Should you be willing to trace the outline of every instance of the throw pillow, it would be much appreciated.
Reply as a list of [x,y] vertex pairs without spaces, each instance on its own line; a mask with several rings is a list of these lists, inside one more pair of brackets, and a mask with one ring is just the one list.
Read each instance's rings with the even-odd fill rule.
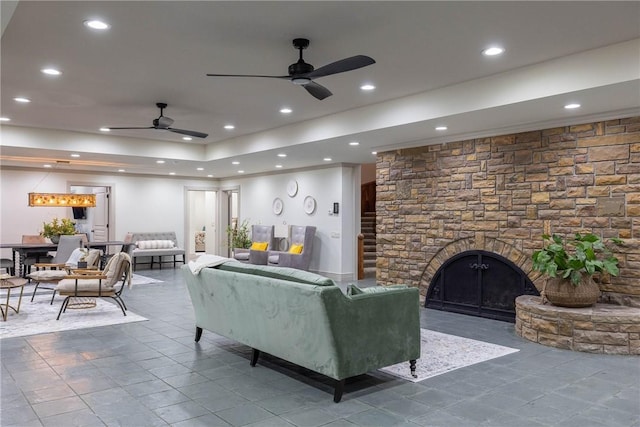
[[268,246],[268,242],[253,242],[250,248],[250,249],[260,251],[266,251]]
[[289,253],[296,254],[301,254],[303,250],[303,245],[301,244],[292,244],[289,250]]
[[75,249],[74,249],[69,258],[65,263],[67,265],[73,267],[77,267],[78,263],[87,253],[87,249],[81,248],[77,248]]

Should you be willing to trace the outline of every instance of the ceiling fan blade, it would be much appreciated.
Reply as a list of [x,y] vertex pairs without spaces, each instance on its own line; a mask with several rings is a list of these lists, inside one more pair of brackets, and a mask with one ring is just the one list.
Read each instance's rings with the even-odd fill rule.
[[108,129],[113,130],[124,130],[141,129],[155,129],[155,127],[151,126],[147,127],[108,127]]
[[375,60],[367,56],[362,55],[358,55],[334,62],[321,67],[305,75],[305,77],[312,78],[316,78],[353,70],[367,66],[375,63]]
[[205,138],[209,135],[208,134],[195,131],[187,130],[172,128],[167,128],[167,130],[168,130],[175,133],[182,134],[195,137],[201,138]]
[[285,76],[261,75],[246,75],[226,74],[206,74],[207,76],[222,77],[252,77],[267,78],[288,79],[292,76],[287,75]]
[[312,81],[312,82],[308,83],[303,86],[308,92],[318,100],[322,100],[332,95],[331,91],[325,87],[319,84]]

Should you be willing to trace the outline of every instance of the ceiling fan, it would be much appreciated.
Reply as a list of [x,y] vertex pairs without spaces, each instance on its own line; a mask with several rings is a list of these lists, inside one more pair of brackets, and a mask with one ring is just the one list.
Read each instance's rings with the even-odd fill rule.
[[190,130],[179,129],[170,127],[173,124],[174,120],[170,118],[163,115],[163,110],[167,107],[167,103],[156,103],[156,105],[160,110],[160,116],[153,120],[153,126],[145,127],[110,127],[107,129],[114,130],[144,129],[154,129],[167,130],[175,133],[201,138],[206,138],[208,134]]
[[303,55],[302,51],[309,46],[309,39],[297,38],[293,40],[293,46],[299,50],[299,60],[295,63],[290,65],[288,69],[288,75],[283,76],[261,75],[212,74],[207,74],[207,76],[222,77],[260,77],[265,78],[288,79],[293,83],[304,87],[311,95],[320,100],[322,100],[332,95],[332,92],[323,86],[313,81],[316,78],[358,69],[375,63],[375,60],[367,56],[362,55],[358,55],[343,59],[326,65],[317,69],[303,60]]

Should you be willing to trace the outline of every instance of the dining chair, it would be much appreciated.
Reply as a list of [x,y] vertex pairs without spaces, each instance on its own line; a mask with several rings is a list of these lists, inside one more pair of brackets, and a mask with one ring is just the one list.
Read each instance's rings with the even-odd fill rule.
[[[31,273],[31,266],[36,263],[45,262],[50,262],[53,257],[49,253],[46,249],[42,251],[34,252],[30,252],[24,259],[22,263],[24,269],[25,268],[27,273]],[[44,244],[48,243],[44,237],[40,235],[22,235],[22,244]]]

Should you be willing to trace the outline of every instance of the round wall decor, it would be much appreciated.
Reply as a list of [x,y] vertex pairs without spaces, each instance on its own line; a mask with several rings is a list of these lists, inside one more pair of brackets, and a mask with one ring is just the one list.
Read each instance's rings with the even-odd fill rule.
[[309,214],[310,215],[315,211],[316,207],[316,203],[315,199],[311,196],[306,196],[304,200],[304,204],[303,205],[305,213]]
[[282,213],[283,209],[283,201],[279,198],[275,198],[272,205],[273,213],[277,215],[279,215]]
[[298,189],[298,185],[296,180],[290,180],[287,185],[287,193],[289,197],[294,197],[297,193]]

